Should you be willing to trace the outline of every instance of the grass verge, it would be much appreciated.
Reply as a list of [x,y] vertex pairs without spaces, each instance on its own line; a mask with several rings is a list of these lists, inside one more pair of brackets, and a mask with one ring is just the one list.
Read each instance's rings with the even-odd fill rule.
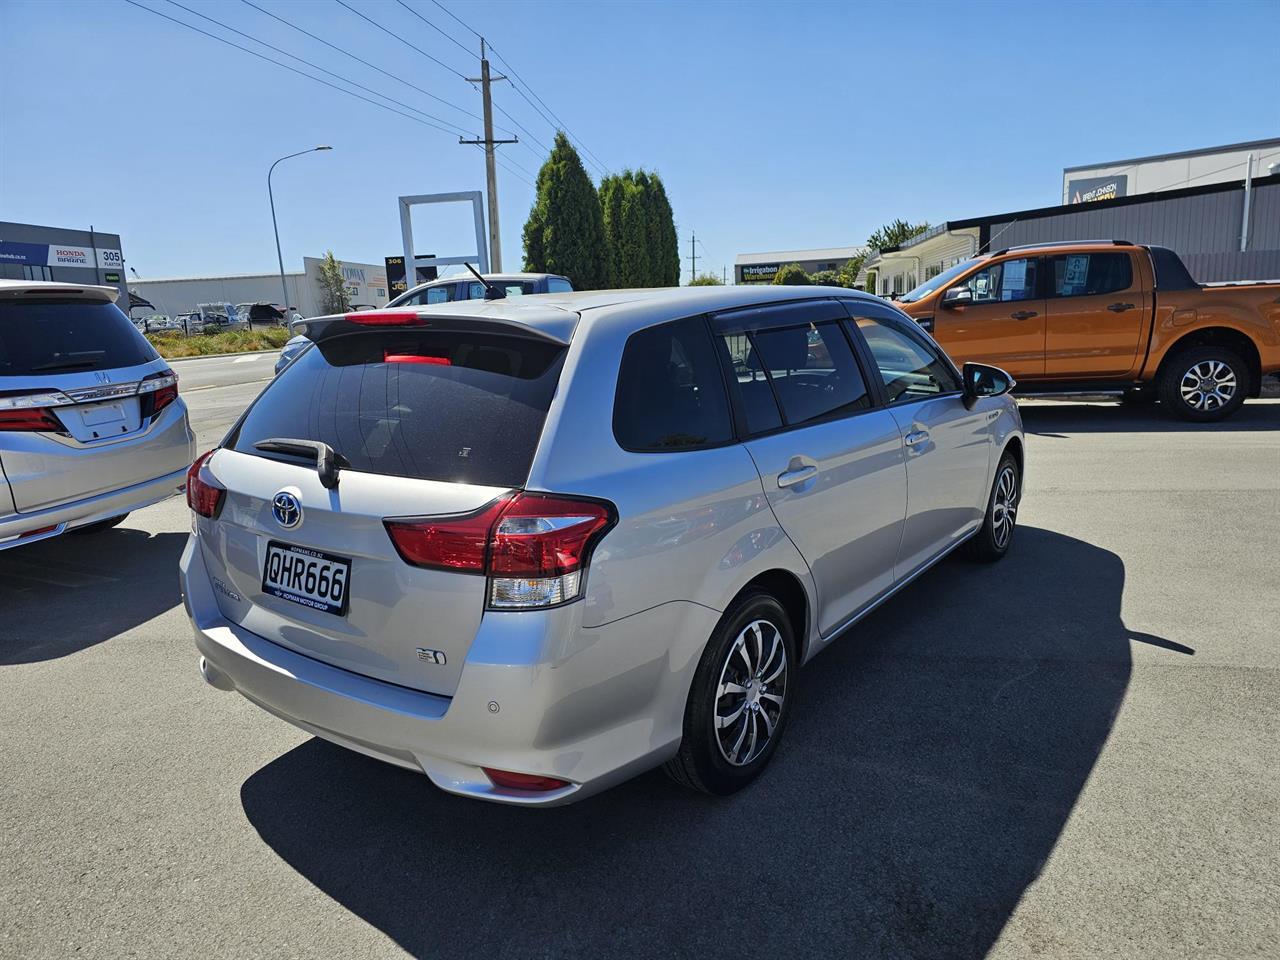
[[235,353],[240,353],[281,348],[291,335],[287,328],[271,327],[266,329],[247,331],[232,331],[209,335],[199,334],[187,336],[177,333],[150,333],[145,335],[162,357],[167,359]]

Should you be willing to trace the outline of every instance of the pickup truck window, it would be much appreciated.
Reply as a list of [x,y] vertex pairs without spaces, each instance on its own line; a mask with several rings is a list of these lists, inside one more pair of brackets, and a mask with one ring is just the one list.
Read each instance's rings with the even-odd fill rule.
[[972,291],[973,304],[1028,300],[1037,298],[1037,258],[1021,258],[996,262],[976,272],[963,285]]
[[1051,257],[1053,282],[1050,297],[1069,297],[1107,294],[1128,289],[1133,281],[1131,256],[1126,253],[1071,253]]

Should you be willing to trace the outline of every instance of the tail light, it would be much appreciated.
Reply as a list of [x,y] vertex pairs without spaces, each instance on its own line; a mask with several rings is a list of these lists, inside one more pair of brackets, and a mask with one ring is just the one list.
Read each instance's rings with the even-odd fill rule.
[[456,572],[481,574],[488,577],[488,606],[493,609],[530,609],[556,606],[581,596],[583,571],[589,561],[591,551],[615,521],[615,510],[605,502],[537,493],[520,493],[496,500],[480,510],[466,516],[384,521],[390,536],[402,558],[413,565]]
[[206,464],[216,450],[212,450],[203,454],[196,459],[187,472],[186,495],[187,502],[192,511],[200,516],[208,518],[216,518],[220,512],[227,490],[216,482]]
[[65,428],[52,411],[52,407],[71,405],[75,401],[60,391],[46,391],[37,392],[21,391],[0,392],[0,431],[45,432],[64,432]]
[[142,416],[154,416],[171,403],[178,398],[178,375],[170,369],[146,376],[139,384],[138,393],[144,403]]

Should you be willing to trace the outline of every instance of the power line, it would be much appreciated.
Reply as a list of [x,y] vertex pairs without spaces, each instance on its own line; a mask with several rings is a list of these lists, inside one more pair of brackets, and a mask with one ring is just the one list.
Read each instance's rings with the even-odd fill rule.
[[[501,62],[512,78],[512,88],[554,129],[561,130],[582,149],[591,163],[603,174],[607,172],[604,166],[580,138],[577,138],[532,88],[490,43],[489,48],[495,59]],[[481,34],[446,7],[440,0],[431,1],[454,20],[478,38],[483,38]],[[542,105],[542,109],[520,89],[521,85]]]
[[419,53],[426,58],[446,69],[465,81],[465,75],[444,62],[411,43],[405,39],[349,5],[343,0],[333,0],[338,4],[388,35]]
[[470,56],[475,56],[474,52],[467,49],[464,45],[426,18],[420,13],[402,0],[396,0],[397,3],[428,26],[437,32],[463,51]]
[[475,120],[482,121],[482,117],[457,104],[451,102],[362,58],[339,46],[328,41],[321,37],[306,30],[249,0],[240,0],[245,4],[284,25],[316,41],[385,76],[409,87],[428,97],[462,113]]
[[190,8],[174,0],[167,0],[170,4],[219,27],[231,33],[238,35],[336,79],[435,121],[445,124],[462,133],[470,132],[446,119],[423,112],[412,106],[329,70],[303,58],[299,57],[243,31],[237,29]]
[[362,101],[421,124],[449,134],[454,135],[453,131],[399,110],[293,67],[270,58],[246,47],[144,5],[136,0],[124,0],[129,4],[178,25],[249,54],[254,57]]

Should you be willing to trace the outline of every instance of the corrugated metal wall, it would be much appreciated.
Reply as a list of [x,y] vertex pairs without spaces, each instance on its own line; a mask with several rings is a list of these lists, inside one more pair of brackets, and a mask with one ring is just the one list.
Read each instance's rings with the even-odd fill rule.
[[1167,246],[1181,254],[1193,276],[1203,282],[1280,278],[1280,184],[1270,183],[1253,189],[1248,252],[1239,252],[1243,205],[1243,189],[1167,199],[1156,202],[1090,209],[1082,204],[1066,214],[991,225],[989,250],[997,250],[1014,245],[1068,240],[1125,239],[1137,243]]

